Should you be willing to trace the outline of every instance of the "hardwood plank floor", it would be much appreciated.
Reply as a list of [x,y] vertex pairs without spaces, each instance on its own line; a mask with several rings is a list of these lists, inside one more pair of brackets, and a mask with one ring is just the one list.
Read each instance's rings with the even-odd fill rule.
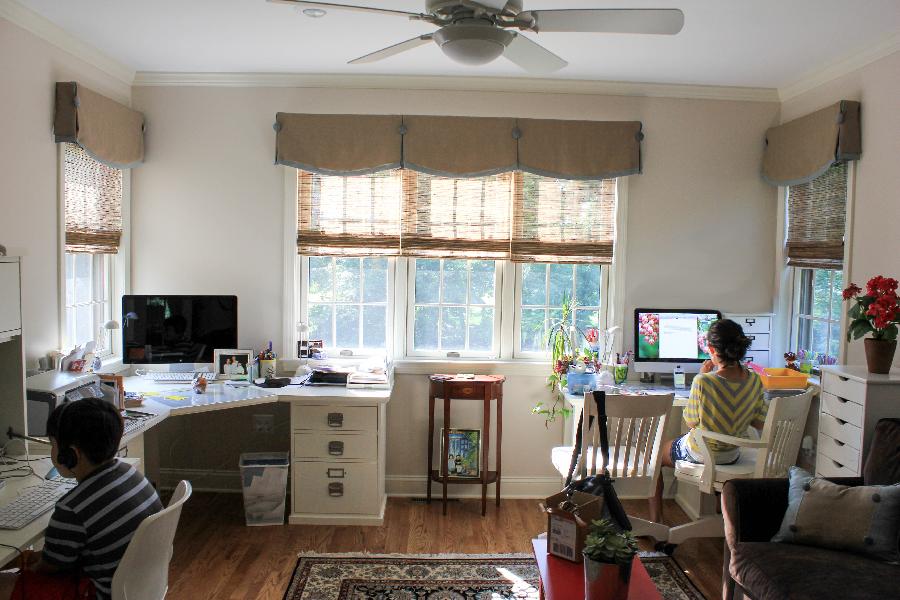
[[[536,500],[504,500],[499,511],[490,506],[486,517],[480,517],[480,500],[464,500],[451,503],[447,517],[442,517],[440,501],[429,505],[406,498],[389,498],[384,525],[380,527],[283,526],[245,527],[241,497],[237,494],[196,493],[185,506],[178,529],[170,572],[169,600],[281,600],[300,552],[441,553],[510,553],[531,551],[530,540],[546,529],[546,519],[538,510]],[[719,598],[722,563],[722,540],[690,540],[676,549],[675,558],[709,600]],[[687,517],[671,500],[664,507],[666,520],[672,524],[686,523]],[[629,514],[647,518],[646,501],[624,501]],[[651,543],[643,541],[642,546],[648,550]]]

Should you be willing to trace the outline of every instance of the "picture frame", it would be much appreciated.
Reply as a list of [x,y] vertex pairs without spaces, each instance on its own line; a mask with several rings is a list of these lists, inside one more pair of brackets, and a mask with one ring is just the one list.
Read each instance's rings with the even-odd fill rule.
[[236,349],[215,349],[213,366],[217,379],[250,381],[254,354],[252,350]]
[[[482,433],[481,429],[449,428],[449,444],[447,464],[442,464],[440,470],[442,476],[447,470],[453,460],[453,467],[449,469],[449,476],[459,478],[480,479],[482,475],[481,471],[482,449],[481,437]],[[443,460],[443,450],[444,428],[441,428],[441,451],[438,459]]]

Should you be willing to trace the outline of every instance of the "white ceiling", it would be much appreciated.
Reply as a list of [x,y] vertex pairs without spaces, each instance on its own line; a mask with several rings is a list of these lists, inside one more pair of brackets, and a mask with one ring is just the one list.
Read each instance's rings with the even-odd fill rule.
[[[526,73],[502,58],[483,67],[467,67],[452,63],[433,43],[374,64],[346,65],[348,60],[435,29],[430,25],[392,16],[332,10],[322,19],[305,17],[293,7],[254,0],[18,0],[22,4],[136,71],[225,73],[230,72],[334,74],[448,75],[526,77]],[[526,0],[525,8],[681,8],[685,15],[685,27],[677,36],[554,33],[526,34],[571,63],[553,78],[610,81],[783,88],[820,69],[887,40],[900,32],[900,1],[896,0],[611,0]],[[424,0],[352,0],[348,3],[420,12],[424,7]]]

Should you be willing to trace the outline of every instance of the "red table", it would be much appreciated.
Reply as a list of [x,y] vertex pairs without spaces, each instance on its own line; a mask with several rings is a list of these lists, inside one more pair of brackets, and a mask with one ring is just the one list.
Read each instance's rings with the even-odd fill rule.
[[[547,539],[533,539],[533,546],[534,555],[539,568],[541,584],[540,594],[541,600],[583,600],[585,588],[584,581],[584,568],[582,563],[575,563],[547,554]],[[638,557],[635,557],[632,567],[630,588],[628,596],[629,600],[663,600],[661,595]]]

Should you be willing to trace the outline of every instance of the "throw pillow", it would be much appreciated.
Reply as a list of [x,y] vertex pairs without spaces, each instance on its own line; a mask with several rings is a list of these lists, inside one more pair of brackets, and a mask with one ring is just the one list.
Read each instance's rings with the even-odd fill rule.
[[885,486],[842,486],[814,476],[797,467],[792,467],[789,476],[788,506],[778,533],[773,537],[771,541],[801,544],[854,552],[890,562],[899,562],[898,541],[900,534],[900,484]]

